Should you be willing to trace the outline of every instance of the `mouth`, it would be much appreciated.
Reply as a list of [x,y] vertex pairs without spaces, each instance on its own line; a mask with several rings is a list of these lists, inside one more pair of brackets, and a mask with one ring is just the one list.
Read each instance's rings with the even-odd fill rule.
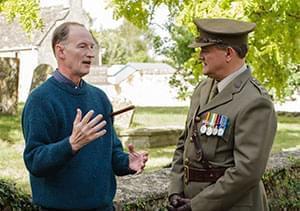
[[83,61],[82,63],[84,64],[91,65],[91,61]]

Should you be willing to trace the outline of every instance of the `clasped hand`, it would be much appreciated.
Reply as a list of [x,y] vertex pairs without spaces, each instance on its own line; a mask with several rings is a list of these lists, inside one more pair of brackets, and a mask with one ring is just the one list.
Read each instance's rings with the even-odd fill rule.
[[184,198],[179,195],[179,194],[175,194],[171,196],[169,200],[170,204],[170,205],[167,206],[167,210],[170,211],[191,211],[191,204],[190,199]]

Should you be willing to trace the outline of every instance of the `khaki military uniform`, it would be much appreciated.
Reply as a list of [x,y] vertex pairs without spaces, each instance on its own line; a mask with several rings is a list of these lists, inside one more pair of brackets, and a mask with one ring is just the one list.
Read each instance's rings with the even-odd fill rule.
[[[273,105],[267,93],[251,76],[251,71],[247,69],[227,85],[218,95],[208,102],[209,95],[213,85],[213,79],[208,79],[198,85],[195,90],[191,99],[190,109],[187,117],[185,130],[179,139],[174,156],[171,174],[169,190],[169,196],[176,193],[184,194],[184,197],[191,199],[191,206],[193,211],[259,211],[268,210],[267,205],[265,191],[261,179],[264,172],[275,135],[277,125],[276,116]],[[222,136],[202,134],[200,133],[201,123],[207,112],[228,117],[228,123]],[[206,174],[202,181],[189,181],[187,168],[210,172],[215,169],[226,169],[215,181],[210,181]],[[201,145],[202,153],[198,153],[194,142],[198,140]],[[197,140],[193,139],[193,129],[198,130],[198,136]],[[204,159],[207,159],[209,166],[205,164]],[[196,122],[195,118],[201,121]],[[197,174],[192,176],[197,177]]]

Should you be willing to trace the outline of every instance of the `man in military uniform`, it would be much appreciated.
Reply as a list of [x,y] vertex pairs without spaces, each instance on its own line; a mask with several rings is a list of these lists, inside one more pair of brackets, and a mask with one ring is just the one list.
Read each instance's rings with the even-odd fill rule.
[[264,172],[277,128],[276,114],[271,100],[264,88],[251,76],[251,70],[245,63],[245,57],[247,53],[247,34],[255,29],[255,23],[226,19],[195,19],[195,23],[200,34],[190,46],[194,48],[201,47],[200,59],[203,64],[203,73],[209,77],[199,84],[192,95],[190,109],[187,117],[185,129],[179,139],[174,155],[170,178],[169,195],[170,204],[167,209],[171,210],[186,211],[190,210],[197,211],[259,211],[268,210],[266,195],[261,178]]

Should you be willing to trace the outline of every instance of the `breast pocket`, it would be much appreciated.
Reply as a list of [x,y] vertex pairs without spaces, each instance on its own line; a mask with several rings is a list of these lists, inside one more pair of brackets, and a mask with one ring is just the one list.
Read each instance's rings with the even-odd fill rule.
[[233,142],[234,144],[233,135],[233,129],[232,125],[228,125],[225,130],[222,136],[214,135],[201,134],[200,139],[201,142],[203,147],[203,150],[208,160],[218,165],[222,165],[226,163],[229,163],[233,161]]

